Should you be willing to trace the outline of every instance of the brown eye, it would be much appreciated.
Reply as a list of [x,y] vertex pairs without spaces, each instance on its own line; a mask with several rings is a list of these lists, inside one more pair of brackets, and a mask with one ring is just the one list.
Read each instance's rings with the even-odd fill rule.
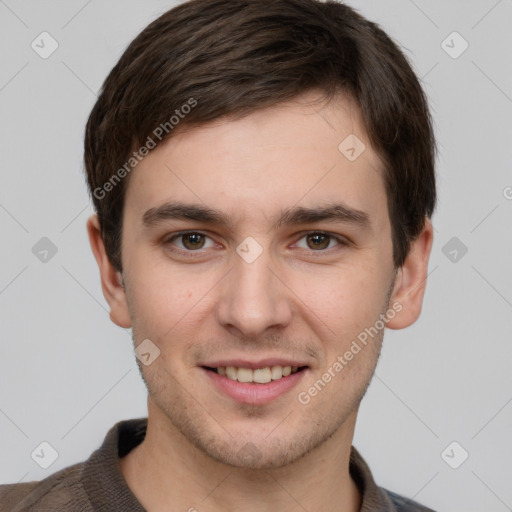
[[308,247],[315,250],[321,250],[326,249],[329,245],[332,237],[328,235],[321,233],[312,233],[307,235],[307,239]]
[[181,236],[182,242],[184,247],[189,250],[195,250],[203,248],[205,241],[205,236],[199,233],[188,233]]
[[310,232],[301,237],[296,244],[297,247],[319,253],[329,253],[335,250],[342,249],[350,244],[344,237],[324,232]]
[[183,232],[175,234],[163,242],[171,249],[175,248],[183,252],[199,252],[199,250],[211,248],[215,245],[212,239],[203,233],[190,231],[188,232]]

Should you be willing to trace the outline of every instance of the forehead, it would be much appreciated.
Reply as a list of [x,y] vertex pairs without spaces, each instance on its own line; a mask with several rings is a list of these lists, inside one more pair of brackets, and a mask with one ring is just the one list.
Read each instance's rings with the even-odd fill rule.
[[318,102],[318,95],[310,93],[295,100],[257,111],[240,119],[220,119],[198,127],[185,127],[149,153],[132,172],[125,200],[126,212],[140,223],[148,210],[170,202],[202,204],[207,207],[224,212],[232,219],[233,225],[246,219],[261,223],[263,218],[275,221],[277,213],[293,206],[315,207],[321,204],[342,202],[353,209],[367,211],[370,216],[378,216],[386,206],[382,163],[369,143],[358,106],[349,97],[340,96],[328,104]]

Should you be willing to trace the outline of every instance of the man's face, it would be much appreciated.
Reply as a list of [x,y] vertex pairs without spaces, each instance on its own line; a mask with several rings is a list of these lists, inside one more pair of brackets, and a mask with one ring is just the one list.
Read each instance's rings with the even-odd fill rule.
[[[222,121],[181,132],[151,152],[132,173],[125,200],[122,240],[123,276],[136,346],[148,338],[161,352],[149,366],[140,364],[155,414],[169,432],[181,432],[189,441],[215,459],[235,466],[276,467],[296,460],[330,437],[341,426],[353,430],[358,406],[375,369],[382,340],[382,329],[367,340],[349,362],[336,366],[362,331],[375,325],[381,314],[386,314],[394,281],[391,232],[381,163],[369,144],[357,107],[345,97],[327,107],[294,102],[263,110],[236,121]],[[229,366],[288,366],[306,367],[272,384],[238,383],[204,367]],[[228,219],[229,225],[204,218],[172,218],[176,204],[213,210]],[[298,209],[316,210],[337,205],[356,211],[355,215],[324,218],[290,215]],[[366,145],[365,151],[352,162],[359,149],[337,148],[352,133]],[[307,390],[331,368],[331,379],[315,393]],[[247,369],[235,374],[243,381]],[[268,370],[258,373],[265,381]]]

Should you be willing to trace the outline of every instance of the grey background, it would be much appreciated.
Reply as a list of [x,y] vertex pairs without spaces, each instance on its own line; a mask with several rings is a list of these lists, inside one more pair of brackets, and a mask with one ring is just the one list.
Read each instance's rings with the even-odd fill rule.
[[[456,512],[512,510],[512,277],[510,266],[512,251],[512,187],[512,76],[510,52],[512,48],[512,0],[451,1],[374,0],[349,3],[380,25],[404,47],[429,95],[440,149],[438,168],[440,202],[433,221],[436,230],[423,313],[417,324],[403,331],[387,331],[377,372],[361,407],[354,442],[368,462],[378,483],[437,509]],[[129,332],[111,324],[85,229],[85,221],[92,212],[82,174],[82,142],[85,122],[102,82],[132,37],[175,2],[111,0],[33,1],[0,0],[1,67],[0,72],[1,150],[0,227],[2,235],[0,275],[0,483],[39,480],[64,467],[87,458],[98,447],[109,428],[118,420],[146,415],[146,392],[135,363]],[[42,59],[30,46],[43,30],[49,32],[60,46],[48,59]],[[40,469],[30,454],[45,440],[59,453],[49,469]],[[43,262],[31,251],[43,236],[51,240],[58,252]],[[457,470],[446,463],[459,460],[462,448],[440,455],[455,440],[470,456]],[[457,53],[463,45],[455,30],[470,44],[467,50],[455,59],[442,48]]]

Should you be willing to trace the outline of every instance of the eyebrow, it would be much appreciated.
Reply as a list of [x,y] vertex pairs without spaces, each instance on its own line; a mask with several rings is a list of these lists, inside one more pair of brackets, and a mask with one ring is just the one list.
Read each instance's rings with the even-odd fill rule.
[[[272,229],[276,229],[282,226],[288,226],[321,222],[338,222],[357,225],[360,229],[367,229],[371,227],[370,217],[366,212],[349,207],[342,203],[329,203],[328,205],[311,208],[301,207],[293,207],[285,209],[272,218]],[[142,216],[143,226],[149,228],[169,220],[177,220],[194,221],[214,225],[224,226],[233,232],[234,224],[231,218],[221,211],[198,204],[188,204],[177,202],[169,202],[160,206],[149,209]]]

